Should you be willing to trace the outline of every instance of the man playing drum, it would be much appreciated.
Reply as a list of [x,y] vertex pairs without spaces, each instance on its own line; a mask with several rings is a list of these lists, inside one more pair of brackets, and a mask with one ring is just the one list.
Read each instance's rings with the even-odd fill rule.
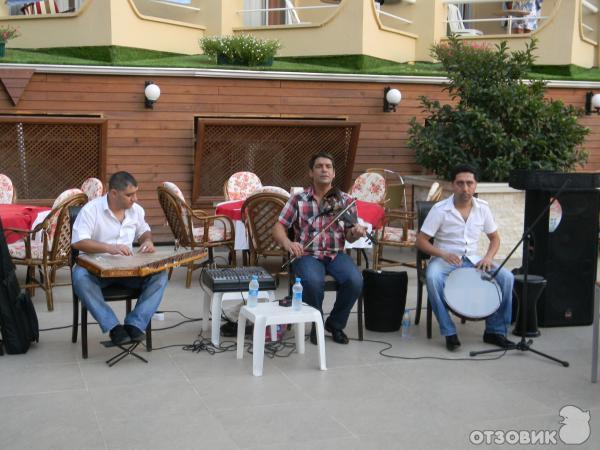
[[[131,341],[140,342],[145,338],[144,331],[160,303],[167,284],[167,273],[163,272],[141,278],[99,278],[89,272],[84,268],[77,265],[73,269],[72,278],[73,287],[77,295],[100,326],[103,332],[109,332],[110,340],[116,345],[122,345]],[[151,253],[155,252],[150,229],[144,218],[145,214],[143,208],[137,204],[138,183],[129,172],[116,172],[109,180],[108,193],[87,203],[79,213],[73,226],[72,237],[72,247],[84,253],[107,253],[113,255],[132,256],[133,252],[132,244],[136,239],[140,245],[139,251],[143,253]],[[129,288],[140,289],[141,293],[133,310],[125,317],[124,326],[120,324],[113,310],[105,300],[101,289],[114,284],[119,284]]]
[[[487,202],[473,197],[477,187],[477,174],[474,168],[468,165],[459,165],[452,171],[452,181],[453,195],[446,199],[435,204],[427,216],[417,237],[417,246],[419,250],[432,256],[426,271],[426,281],[429,301],[440,327],[441,335],[446,337],[446,346],[449,351],[454,351],[461,345],[456,332],[456,328],[446,308],[444,297],[444,287],[450,273],[459,268],[476,268],[483,271],[491,271],[494,265],[492,260],[499,248],[500,240],[496,225]],[[486,326],[483,338],[484,342],[506,348],[511,348],[515,344],[506,338],[507,330],[511,320],[513,276],[507,269],[501,269],[495,279],[500,288],[502,298],[498,310],[486,319]],[[477,245],[482,231],[490,238],[487,252],[483,258],[476,254]],[[472,302],[477,302],[478,298],[473,298]],[[434,243],[429,242],[434,237]]]

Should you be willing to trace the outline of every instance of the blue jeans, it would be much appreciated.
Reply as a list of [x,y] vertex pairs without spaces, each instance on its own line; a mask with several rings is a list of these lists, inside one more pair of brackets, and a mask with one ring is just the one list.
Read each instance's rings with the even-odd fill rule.
[[74,265],[72,273],[72,282],[75,293],[100,326],[103,332],[109,331],[120,323],[109,304],[104,300],[102,289],[112,285],[118,285],[129,288],[141,290],[141,294],[136,303],[134,308],[125,318],[124,323],[132,325],[141,330],[145,330],[154,313],[157,309],[160,303],[167,284],[167,275],[165,271],[146,277],[114,278],[99,278],[80,266]]
[[[456,334],[456,328],[447,310],[443,293],[445,282],[449,274],[460,266],[449,264],[440,257],[435,257],[428,263],[426,274],[426,279],[428,295],[428,300],[439,324],[441,335],[446,336]],[[500,334],[505,336],[511,321],[512,309],[512,292],[514,280],[513,274],[509,271],[503,268],[497,275],[496,280],[502,292],[502,299],[499,309],[492,315],[486,319],[486,332]],[[463,256],[461,267],[474,267],[473,263]]]
[[333,260],[328,259],[320,260],[311,256],[304,256],[295,261],[292,265],[292,273],[301,278],[303,287],[303,301],[317,309],[322,313],[322,307],[324,296],[325,274],[331,275],[339,285],[334,306],[329,316],[328,321],[332,328],[342,329],[346,326],[349,315],[362,290],[363,281],[362,276],[357,267],[349,256],[344,253],[338,253]]

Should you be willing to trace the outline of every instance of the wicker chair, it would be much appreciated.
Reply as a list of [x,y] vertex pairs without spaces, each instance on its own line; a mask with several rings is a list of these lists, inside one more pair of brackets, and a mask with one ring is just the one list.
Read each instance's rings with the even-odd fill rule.
[[288,196],[275,193],[264,192],[251,195],[247,198],[242,206],[241,214],[247,228],[249,239],[250,261],[250,265],[258,265],[258,260],[259,256],[265,257],[270,256],[281,257],[283,262],[287,259],[288,254],[275,240],[272,235],[272,230],[282,209],[288,200]]
[[[186,203],[180,190],[172,183],[166,182],[157,188],[159,202],[162,208],[175,239],[176,245],[191,249],[200,248],[207,248],[209,253],[208,263],[214,262],[213,248],[223,246],[227,247],[229,251],[229,265],[236,266],[236,255],[234,247],[234,225],[229,217],[221,215],[212,215],[202,210],[194,210]],[[192,273],[195,269],[200,268],[202,264],[189,263],[187,269],[186,288],[191,286]]]
[[[68,207],[79,206],[87,203],[87,196],[79,190],[72,190],[69,196],[61,194],[57,200],[62,199],[53,208],[44,220],[32,230],[5,229],[22,235],[23,239],[8,245],[12,260],[15,265],[27,266],[27,274],[25,286],[31,294],[36,287],[42,288],[46,294],[48,311],[53,311],[53,287],[57,285],[55,281],[56,269],[69,266],[69,261],[71,249],[71,238]],[[40,241],[36,241],[34,236],[40,232],[42,237]],[[34,275],[37,267],[39,272],[39,279]]]

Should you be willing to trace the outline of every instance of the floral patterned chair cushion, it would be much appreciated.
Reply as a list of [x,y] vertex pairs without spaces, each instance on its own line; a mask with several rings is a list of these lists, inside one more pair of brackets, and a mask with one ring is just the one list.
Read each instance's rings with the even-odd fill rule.
[[[225,228],[218,226],[209,226],[209,237],[208,241],[210,242],[217,241],[221,241],[227,239],[231,239],[231,233],[226,233]],[[195,241],[203,242],[204,236],[204,227],[194,228],[193,229],[193,236]]]
[[252,195],[260,193],[273,193],[283,195],[287,197],[290,197],[290,193],[284,189],[280,187],[274,186],[263,186],[252,192]]
[[103,195],[104,191],[103,183],[97,178],[92,177],[85,180],[82,184],[81,189],[87,196],[90,201],[94,199]]
[[161,183],[163,184],[161,185],[166,189],[172,194],[178,197],[181,201],[185,203],[185,199],[183,194],[179,187],[174,183],[172,182],[167,182],[169,181]]
[[14,190],[12,182],[9,177],[3,174],[0,174],[0,204],[12,204],[13,198]]
[[[8,244],[9,254],[13,258],[25,259],[26,255],[26,248],[25,243],[22,239],[13,243]],[[32,258],[37,259],[43,259],[43,242],[33,242],[32,240],[31,244]]]
[[66,190],[59,195],[55,200],[53,204],[52,209],[56,208],[68,199],[78,194],[80,194],[84,192],[82,190],[77,188],[72,188],[74,189],[70,189]]
[[251,172],[238,172],[231,175],[226,185],[227,200],[244,200],[251,194],[261,187],[262,187],[262,183],[257,175]]
[[[399,242],[403,242],[403,228],[386,226],[383,231],[383,241]],[[407,238],[408,242],[416,242],[417,234],[415,230],[409,229],[407,234]]]
[[377,173],[362,173],[355,181],[350,193],[351,196],[365,202],[378,203],[382,204],[385,200],[386,190],[386,186],[384,177]]

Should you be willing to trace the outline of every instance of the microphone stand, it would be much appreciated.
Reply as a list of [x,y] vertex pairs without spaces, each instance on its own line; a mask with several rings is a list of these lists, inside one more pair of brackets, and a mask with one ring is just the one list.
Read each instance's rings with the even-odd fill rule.
[[495,279],[499,272],[522,242],[524,250],[523,259],[523,289],[520,307],[519,307],[521,326],[521,339],[514,347],[508,348],[501,348],[479,351],[472,351],[468,354],[472,357],[479,355],[511,350],[529,351],[559,363],[564,367],[568,367],[569,363],[534,349],[530,346],[534,343],[532,339],[526,340],[527,308],[529,257],[529,248],[532,231],[537,224],[546,214],[554,203],[562,193],[571,180],[566,180],[549,203],[536,218],[531,225],[526,228],[520,239],[500,265],[488,279],[492,280]]

